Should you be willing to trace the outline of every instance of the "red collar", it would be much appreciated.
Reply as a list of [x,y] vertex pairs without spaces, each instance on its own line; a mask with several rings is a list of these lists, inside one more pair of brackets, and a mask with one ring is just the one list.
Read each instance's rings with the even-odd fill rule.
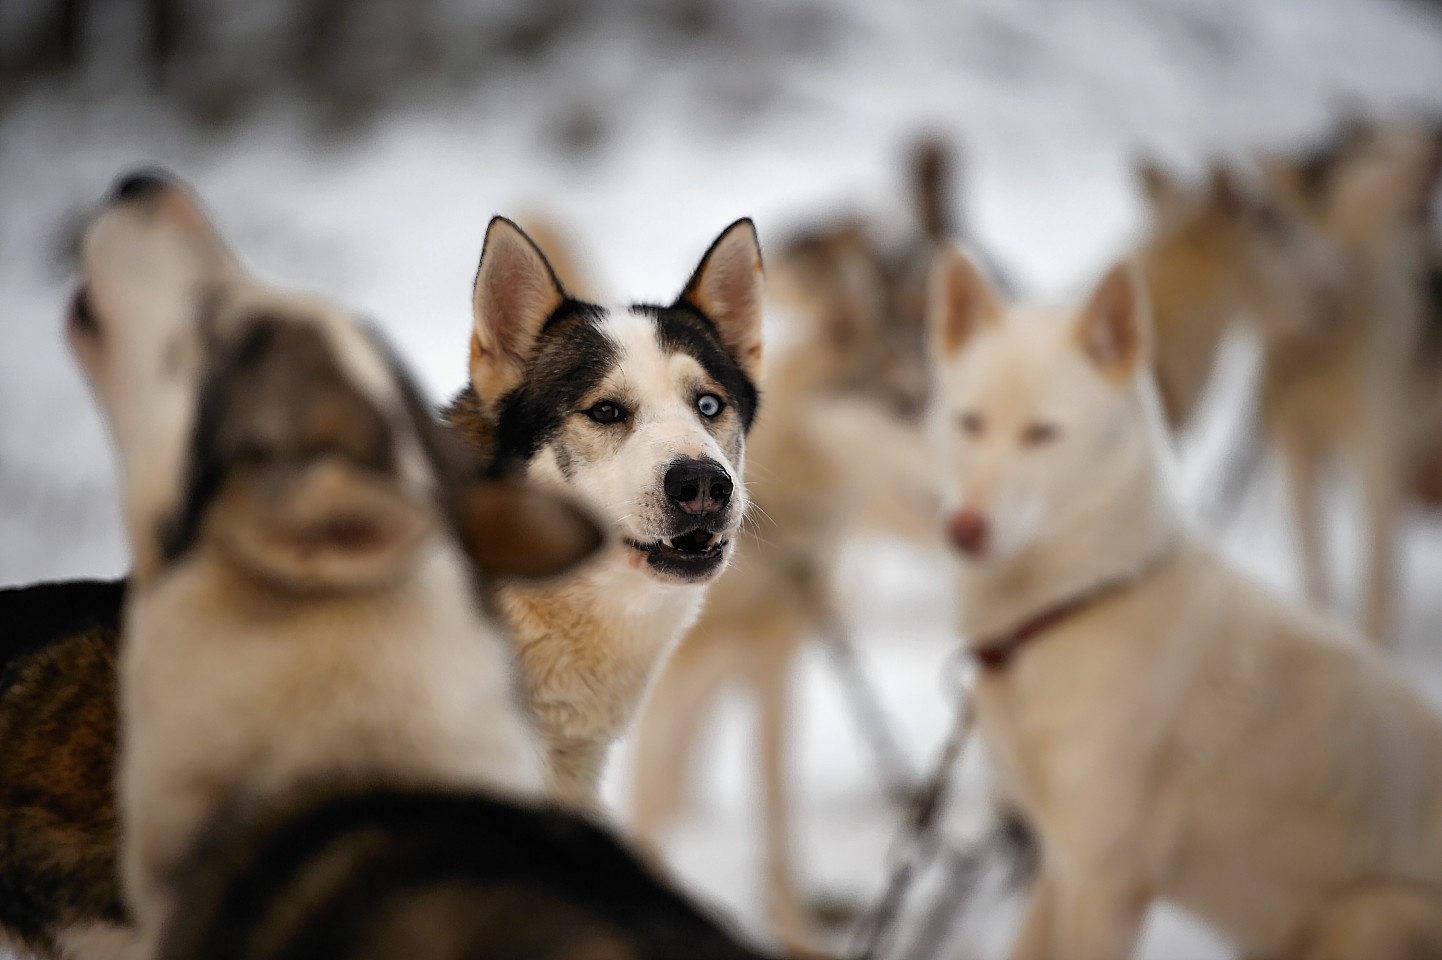
[[1060,623],[1135,582],[1139,575],[1129,575],[1108,581],[1046,609],[1009,632],[999,634],[971,646],[970,653],[982,670],[995,672],[1004,669],[1026,645]]

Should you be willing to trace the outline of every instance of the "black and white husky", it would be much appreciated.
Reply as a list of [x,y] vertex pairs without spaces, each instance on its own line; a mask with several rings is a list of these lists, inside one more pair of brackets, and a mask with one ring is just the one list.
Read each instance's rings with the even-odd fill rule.
[[656,669],[699,612],[706,586],[720,574],[732,552],[747,503],[742,480],[745,438],[756,412],[761,355],[763,281],[759,244],[751,221],[739,220],[719,235],[673,304],[608,307],[571,299],[537,246],[512,222],[497,217],[488,229],[474,291],[475,326],[471,344],[471,384],[447,411],[452,426],[496,461],[512,463],[530,482],[575,496],[613,527],[614,549],[579,573],[542,586],[509,585],[500,591],[500,609],[519,642],[522,668],[548,750],[551,787],[558,800],[584,808],[593,807],[607,750],[628,726]]

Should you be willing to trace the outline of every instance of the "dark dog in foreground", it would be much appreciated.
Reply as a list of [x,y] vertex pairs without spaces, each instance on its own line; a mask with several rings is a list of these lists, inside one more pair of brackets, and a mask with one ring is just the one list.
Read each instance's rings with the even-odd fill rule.
[[201,840],[180,873],[183,891],[159,955],[162,960],[286,960],[321,957],[348,960],[402,957],[430,960],[664,960],[737,960],[762,956],[731,939],[693,903],[661,883],[608,831],[571,813],[516,805],[474,794],[402,789],[375,789],[324,796],[285,806],[279,813],[222,816]]
[[45,957],[66,956],[71,941],[97,925],[121,926],[126,921],[116,876],[117,827],[114,797],[116,724],[116,678],[120,609],[126,586],[125,581],[76,581],[0,590],[0,770],[0,935],[9,935],[17,947]]

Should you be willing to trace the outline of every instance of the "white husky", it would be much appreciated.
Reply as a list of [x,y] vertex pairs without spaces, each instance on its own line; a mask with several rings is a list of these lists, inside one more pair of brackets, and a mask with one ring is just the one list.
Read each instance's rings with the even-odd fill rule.
[[1040,868],[1013,958],[1121,959],[1131,954],[1150,903],[1165,898],[1206,921],[1252,957],[1377,960],[1442,956],[1442,721],[1382,657],[1340,627],[1331,626],[1231,570],[1188,528],[1178,509],[1149,368],[1150,322],[1145,292],[1130,266],[1115,267],[1081,311],[1005,309],[965,255],[944,253],[933,278],[930,311],[941,393],[934,426],[946,456],[950,533],[959,553],[963,632],[981,668],[976,697],[980,728],[1007,788],[1040,837]]

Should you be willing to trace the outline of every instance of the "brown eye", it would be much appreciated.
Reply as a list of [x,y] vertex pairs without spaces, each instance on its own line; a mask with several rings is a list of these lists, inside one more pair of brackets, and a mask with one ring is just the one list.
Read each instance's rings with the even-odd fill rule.
[[625,411],[615,402],[604,401],[594,405],[584,412],[595,422],[602,424],[611,424],[619,422],[625,418]]
[[958,416],[957,422],[964,433],[972,437],[980,436],[984,430],[984,422],[982,417],[974,412],[964,412]]
[[1056,439],[1058,431],[1055,425],[1047,423],[1033,423],[1027,427],[1022,436],[1022,441],[1024,445],[1032,447],[1045,445]]

